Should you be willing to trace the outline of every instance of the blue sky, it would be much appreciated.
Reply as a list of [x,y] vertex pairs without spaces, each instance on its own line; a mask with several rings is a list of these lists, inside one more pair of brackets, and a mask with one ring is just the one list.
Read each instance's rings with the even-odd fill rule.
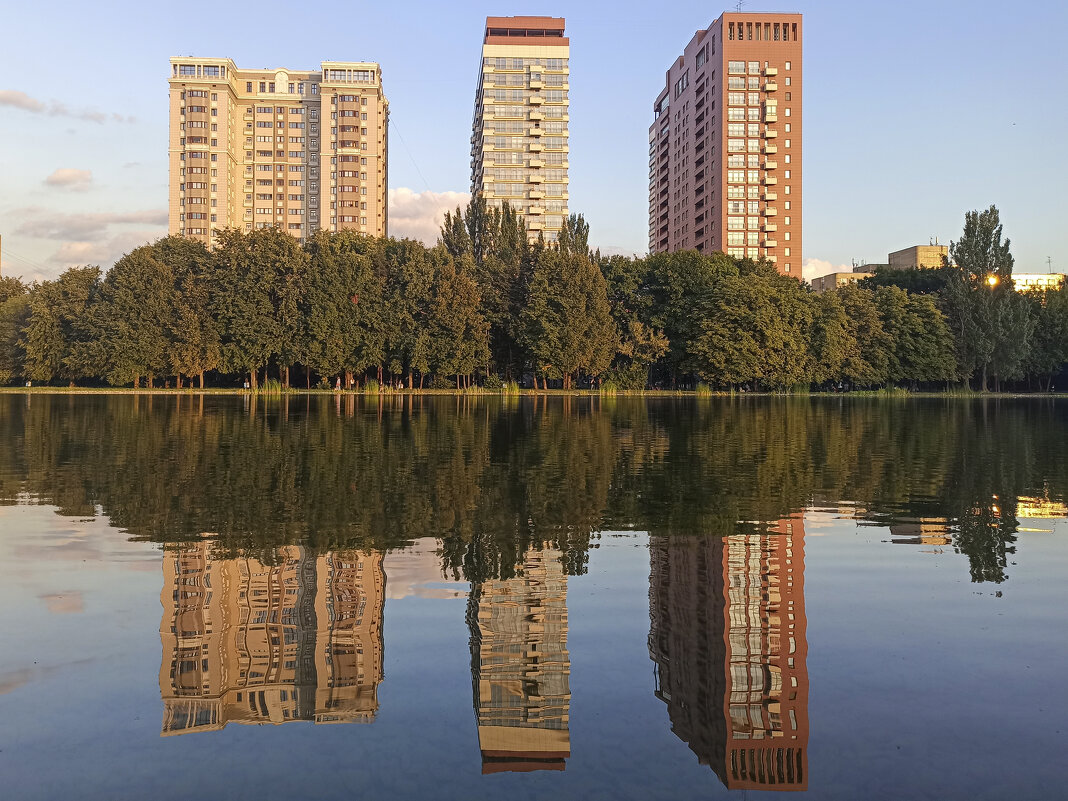
[[[625,252],[646,251],[647,129],[665,70],[697,28],[706,27],[725,7],[695,2],[481,2],[356,4],[306,8],[294,16],[292,3],[179,5],[150,2],[54,2],[46,5],[0,0],[4,31],[0,60],[0,220],[4,273],[47,278],[78,262],[109,266],[120,253],[166,232],[168,58],[175,55],[229,56],[241,67],[316,68],[322,59],[379,61],[391,107],[391,233],[429,236],[442,209],[464,199],[469,180],[468,141],[483,22],[486,14],[542,14],[566,17],[571,44],[571,209],[586,214],[594,245]],[[800,11],[805,14],[805,260],[812,275],[856,259],[879,263],[891,249],[959,236],[965,211],[997,204],[1020,271],[1067,270],[1062,189],[1068,171],[1061,35],[1068,31],[1068,4],[1051,0],[1027,4],[1019,15],[985,0],[875,3],[795,0],[789,4],[749,2],[749,11]]]

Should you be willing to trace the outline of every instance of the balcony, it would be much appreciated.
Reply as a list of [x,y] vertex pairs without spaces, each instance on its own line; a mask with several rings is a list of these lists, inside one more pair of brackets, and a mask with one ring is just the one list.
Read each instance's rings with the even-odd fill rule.
[[777,225],[773,223],[766,223],[761,226],[761,229],[766,233],[772,233],[777,232]]
[[527,221],[527,226],[528,230],[535,230],[539,231],[544,229],[544,220],[534,218]]
[[540,173],[532,173],[527,177],[527,181],[532,184],[538,184],[542,183],[544,179]]
[[765,255],[765,259],[769,262],[773,264],[777,262],[777,257],[769,254],[770,255]]
[[533,79],[529,81],[529,88],[533,90],[541,90],[544,86],[544,81],[540,80]]
[[777,113],[766,112],[763,120],[767,123],[773,123],[777,122]]
[[764,153],[767,155],[772,155],[777,153],[777,146],[773,144],[766,144],[764,148]]
[[540,152],[544,149],[543,145],[539,142],[532,142],[529,146],[529,152]]
[[773,248],[777,247],[777,240],[773,239],[765,239],[762,244],[766,248]]
[[763,88],[765,92],[773,92],[778,90],[778,86],[776,82],[769,81],[764,84]]
[[777,178],[773,176],[764,176],[763,183],[767,186],[772,186],[777,184]]
[[544,113],[538,110],[530,111],[529,118],[531,120],[540,120],[544,119]]
[[527,194],[530,199],[538,200],[543,199],[545,195],[543,191],[539,189],[534,189]]
[[763,134],[764,138],[768,139],[772,139],[777,137],[777,131],[772,129],[765,129]]
[[528,98],[529,104],[537,106],[544,103],[544,97],[540,95],[533,95]]
[[532,127],[526,130],[527,136],[541,137],[545,131],[539,127]]
[[777,209],[769,207],[764,209],[763,214],[764,216],[769,217],[777,216]]
[[538,206],[533,205],[527,208],[527,213],[533,215],[540,215],[544,213],[544,207]]
[[534,168],[540,168],[544,166],[544,162],[539,159],[531,159],[528,164],[529,167]]
[[763,167],[766,170],[773,170],[778,168],[777,161],[765,160]]
[[777,72],[778,72],[777,68],[771,67],[766,67],[764,70],[764,75],[767,77],[773,77],[777,76]]

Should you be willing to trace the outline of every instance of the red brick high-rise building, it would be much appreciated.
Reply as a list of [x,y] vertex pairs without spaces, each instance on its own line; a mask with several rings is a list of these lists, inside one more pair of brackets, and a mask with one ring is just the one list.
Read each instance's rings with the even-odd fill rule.
[[649,130],[649,251],[654,253],[693,249],[705,252],[723,251],[738,258],[768,259],[780,272],[800,277],[802,261],[802,16],[798,14],[731,12],[722,14],[708,29],[698,31],[666,73],[666,85],[653,104],[654,121]]

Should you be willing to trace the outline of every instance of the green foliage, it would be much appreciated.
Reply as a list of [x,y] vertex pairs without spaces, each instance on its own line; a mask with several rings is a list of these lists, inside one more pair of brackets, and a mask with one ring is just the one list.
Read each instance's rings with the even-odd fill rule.
[[492,391],[500,391],[504,389],[504,383],[498,375],[494,374],[486,375],[482,385],[485,390]]
[[49,382],[54,380],[73,381],[88,375],[100,375],[100,372],[85,372],[93,369],[84,359],[85,349],[90,343],[91,335],[84,324],[90,305],[98,298],[101,270],[97,267],[68,268],[56,281],[45,282],[33,288],[29,295],[30,315],[19,340],[19,346],[24,354],[24,376],[32,380]]
[[872,277],[862,279],[859,283],[862,287],[873,291],[881,287],[897,287],[911,294],[937,294],[943,292],[952,270],[947,267],[928,269],[896,269],[885,266],[875,268]]
[[608,368],[617,349],[617,334],[608,303],[606,282],[598,267],[586,256],[552,248],[540,252],[528,289],[527,301],[521,315],[525,344],[533,356],[536,372],[551,378],[562,378],[566,389],[570,388],[573,378],[580,370],[591,376],[601,376]]

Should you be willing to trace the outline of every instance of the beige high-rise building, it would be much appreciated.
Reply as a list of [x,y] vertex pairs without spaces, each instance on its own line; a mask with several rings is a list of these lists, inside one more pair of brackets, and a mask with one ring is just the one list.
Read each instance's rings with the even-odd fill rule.
[[556,241],[568,212],[569,124],[569,40],[564,35],[564,18],[520,17],[487,17],[481,65],[476,94],[471,142],[471,196],[483,196],[490,208],[501,208],[505,203],[520,213],[532,240],[543,234],[546,241]]
[[694,249],[706,253],[722,251],[735,258],[766,259],[781,273],[802,277],[802,15],[782,13],[725,12],[706,29],[697,31],[667,71],[665,85],[653,103],[654,122],[649,129],[649,251],[655,253]]
[[169,232],[213,244],[216,231],[230,227],[243,231],[276,226],[303,241],[316,231],[350,229],[376,236],[387,235],[388,141],[388,103],[383,93],[380,66],[370,62],[322,62],[319,72],[279,69],[241,70],[228,58],[171,58],[169,162]]

